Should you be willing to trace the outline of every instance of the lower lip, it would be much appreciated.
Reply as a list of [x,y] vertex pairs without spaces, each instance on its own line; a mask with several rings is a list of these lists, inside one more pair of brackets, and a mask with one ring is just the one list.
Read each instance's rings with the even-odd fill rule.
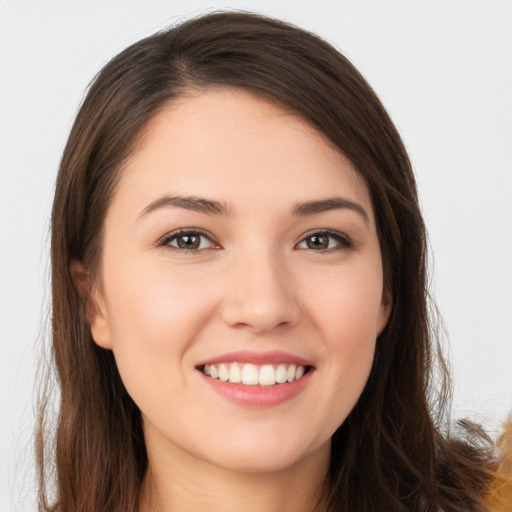
[[277,384],[273,386],[265,387],[266,386],[236,384],[228,382],[224,382],[207,376],[201,372],[201,374],[207,384],[214,391],[225,398],[240,405],[252,407],[270,407],[279,405],[286,402],[301,393],[309,382],[314,371],[311,368],[303,377],[290,383]]

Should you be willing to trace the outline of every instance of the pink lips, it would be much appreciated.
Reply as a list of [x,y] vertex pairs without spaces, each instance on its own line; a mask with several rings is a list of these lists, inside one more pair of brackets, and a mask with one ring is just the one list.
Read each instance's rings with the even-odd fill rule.
[[270,364],[277,364],[281,363],[288,364],[293,364],[307,366],[312,366],[312,363],[300,357],[281,351],[275,351],[263,353],[244,351],[239,351],[235,352],[231,352],[217,356],[213,358],[200,362],[197,366],[198,367],[208,364],[231,363],[237,362],[242,363],[249,363],[257,365]]
[[[314,371],[311,362],[297,356],[281,351],[275,351],[263,353],[244,351],[237,351],[224,354],[203,361],[196,366],[201,372],[202,377],[211,390],[225,398],[239,405],[250,407],[268,407],[280,405],[301,393],[310,381]],[[241,363],[248,363],[256,365],[273,364],[292,364],[305,366],[309,369],[306,374],[298,380],[268,387],[253,385],[253,386],[220,381],[204,374],[200,369],[205,365],[236,362]]]

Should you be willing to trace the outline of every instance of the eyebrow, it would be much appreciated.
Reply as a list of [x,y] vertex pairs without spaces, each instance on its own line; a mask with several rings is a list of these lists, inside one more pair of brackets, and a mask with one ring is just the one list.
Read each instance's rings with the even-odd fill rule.
[[337,196],[332,197],[320,200],[309,201],[297,204],[292,210],[292,215],[296,215],[301,216],[306,215],[310,215],[338,209],[348,209],[357,213],[362,216],[366,224],[369,225],[369,217],[365,209],[360,204],[345,198]]
[[156,200],[143,209],[139,216],[142,217],[147,215],[152,212],[161,208],[172,206],[207,214],[212,215],[230,215],[230,210],[226,203],[193,196],[165,196]]
[[[151,203],[141,211],[139,217],[143,217],[159,209],[172,206],[211,215],[229,216],[233,213],[226,203],[195,196],[164,196]],[[292,215],[297,216],[307,216],[332,210],[343,209],[348,209],[357,213],[362,216],[366,224],[369,225],[369,217],[366,211],[360,204],[345,198],[338,196],[334,196],[326,199],[309,201],[296,204],[292,209]]]

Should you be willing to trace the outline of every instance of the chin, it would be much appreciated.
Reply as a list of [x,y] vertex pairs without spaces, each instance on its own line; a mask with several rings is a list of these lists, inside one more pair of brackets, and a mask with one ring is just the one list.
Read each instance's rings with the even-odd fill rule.
[[227,447],[222,448],[209,456],[210,462],[226,470],[243,473],[271,473],[285,471],[315,457],[320,461],[328,462],[330,451],[330,439],[326,442],[319,446],[305,446],[304,442],[286,443],[278,438],[263,438],[260,443],[254,439],[248,442],[232,443]]

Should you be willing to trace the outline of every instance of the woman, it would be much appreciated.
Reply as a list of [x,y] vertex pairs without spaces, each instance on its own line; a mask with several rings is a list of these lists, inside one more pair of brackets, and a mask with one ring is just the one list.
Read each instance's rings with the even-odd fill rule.
[[54,505],[45,496],[48,450],[43,399],[38,437],[42,510],[82,511],[233,510],[387,510],[484,510],[488,492],[495,472],[492,447],[474,427],[467,425],[472,442],[457,441],[446,434],[447,375],[428,314],[425,234],[410,163],[398,133],[369,85],[344,57],[315,36],[281,22],[249,14],[217,13],[192,20],[136,43],[114,58],[97,76],[79,112],[61,162],[52,216],[53,351],[62,395],[54,449],[58,493]]

